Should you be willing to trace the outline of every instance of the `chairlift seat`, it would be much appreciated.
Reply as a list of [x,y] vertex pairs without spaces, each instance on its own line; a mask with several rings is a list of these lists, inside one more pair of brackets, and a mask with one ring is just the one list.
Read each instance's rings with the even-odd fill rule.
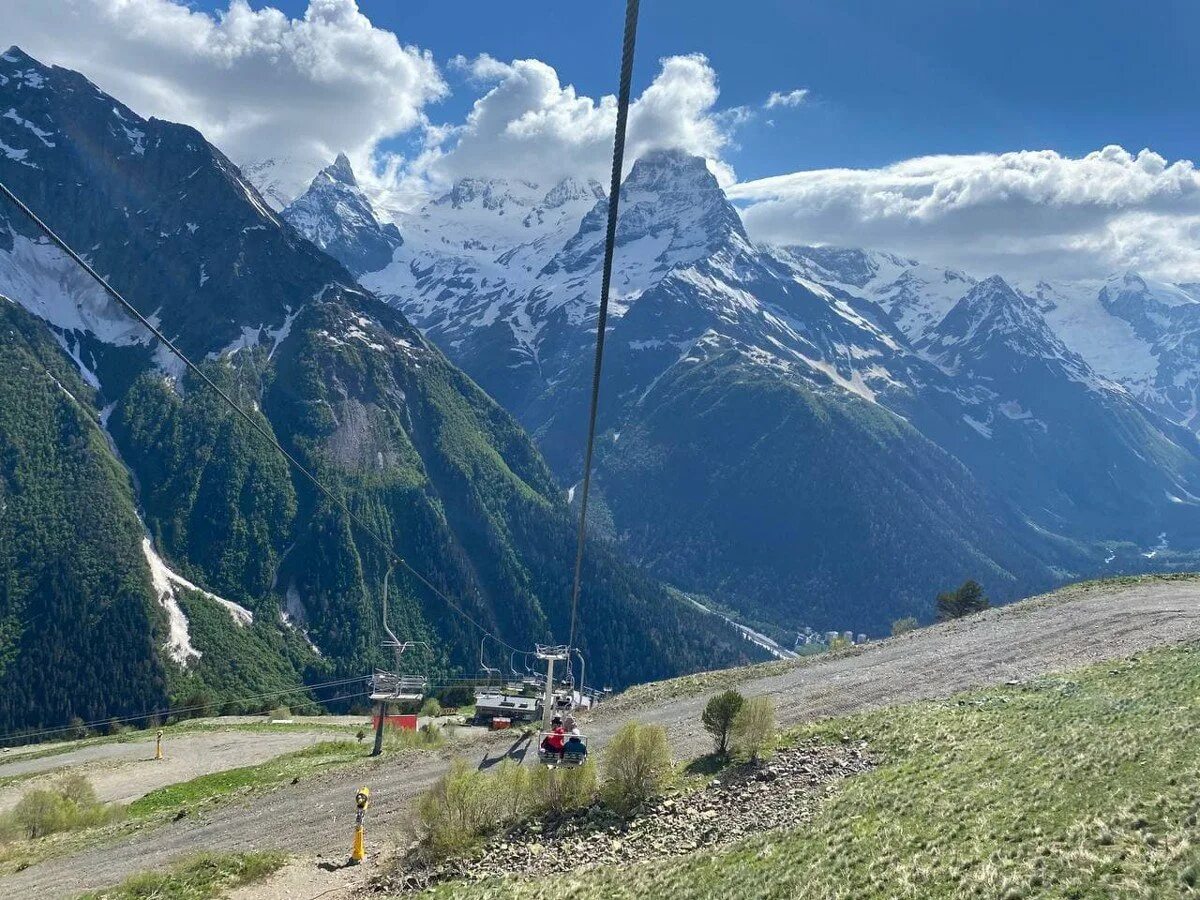
[[375,672],[372,678],[371,700],[376,701],[415,701],[423,698],[428,688],[428,678],[420,675],[401,675],[389,672]]
[[[587,736],[580,734],[564,734],[564,749],[561,753],[546,749],[543,742],[553,732],[539,732],[537,748],[539,762],[550,767],[574,768],[579,766],[587,760]],[[570,750],[565,745],[573,738],[577,739],[582,745],[582,750]]]

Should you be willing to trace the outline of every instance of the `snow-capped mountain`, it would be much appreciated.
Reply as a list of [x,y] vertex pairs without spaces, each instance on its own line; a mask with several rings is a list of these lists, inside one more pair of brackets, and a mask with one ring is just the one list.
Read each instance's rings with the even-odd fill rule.
[[[1200,288],[1194,284],[1172,284],[1151,279],[1135,272],[1124,272],[1105,279],[1014,281],[1013,286],[1037,308],[1055,335],[1100,375],[1126,387],[1134,396],[1168,418],[1200,432]],[[879,303],[912,342],[920,342],[977,281],[967,274],[882,252],[840,248],[788,247],[776,251],[807,277]]]
[[[650,539],[649,497],[671,506],[660,485],[693,492],[704,508],[688,512],[696,528],[715,529],[740,504],[701,471],[726,471],[730,461],[711,451],[692,461],[693,483],[675,483],[646,460],[682,460],[683,449],[655,427],[669,420],[682,435],[682,409],[696,411],[693,390],[729,392],[729,379],[754,381],[767,396],[786,386],[828,409],[861,402],[876,410],[865,421],[826,415],[844,442],[879,443],[879,429],[899,428],[913,444],[876,476],[924,492],[953,494],[981,536],[980,516],[1007,523],[957,554],[971,555],[1001,583],[1032,579],[1042,560],[1060,568],[1096,566],[1100,559],[1071,540],[1144,542],[1162,531],[1189,532],[1180,521],[1195,504],[1197,442],[1141,405],[1142,396],[1089,345],[1086,329],[1072,329],[1064,289],[1033,291],[881,252],[831,248],[755,246],[703,161],[677,152],[658,152],[637,160],[623,186],[601,420],[613,440],[602,455],[600,475],[617,527],[669,576],[687,580],[678,563],[680,546],[716,548],[692,530],[663,542]],[[570,214],[554,220],[554,229],[517,242],[495,224],[517,220],[506,211],[537,203],[540,187],[467,181],[402,227],[407,236],[418,231],[427,250],[385,270],[364,279],[406,310],[486,389],[520,417],[564,481],[577,477],[580,427],[586,408],[606,202],[598,196],[569,235]],[[1136,327],[1156,336],[1188,315],[1186,290],[1158,303]],[[1139,341],[1125,295],[1096,286],[1100,312]],[[797,592],[812,586],[776,561],[753,577]],[[915,474],[931,466],[950,473],[961,461],[971,473],[956,488],[943,478],[935,488]],[[790,483],[774,490],[802,509],[806,504]],[[727,439],[709,433],[692,438],[713,449]],[[725,588],[739,592],[699,559],[691,559]],[[829,582],[847,584],[855,577],[843,570]],[[961,502],[963,492],[981,497],[975,506]],[[744,559],[725,570],[747,573]],[[750,443],[729,454],[755,453]],[[470,209],[458,222],[448,212]],[[795,431],[796,447],[811,438]],[[1019,511],[1015,523],[1001,507]]]
[[780,259],[793,266],[800,275],[839,290],[874,301],[884,308],[895,323],[911,340],[916,340],[941,320],[950,309],[975,283],[975,279],[962,272],[933,266],[885,252],[843,248],[790,246],[777,248],[776,252]]
[[297,182],[294,173],[296,169],[295,161],[290,157],[282,155],[259,160],[241,162],[240,168],[243,175],[257,190],[260,195],[275,212],[281,212],[301,194],[305,188],[304,184]]
[[283,209],[282,217],[318,247],[340,261],[356,276],[383,268],[391,262],[394,250],[404,241],[393,223],[380,224],[370,202],[359,187],[348,158],[340,153],[333,163],[318,173],[305,193]]
[[[386,563],[377,543],[366,537],[192,374],[168,367],[169,358],[62,257],[15,209],[0,200],[0,585],[5,585],[5,628],[18,637],[0,674],[0,729],[59,725],[74,714],[99,719],[179,704],[178,690],[202,689],[219,702],[268,690],[294,691],[311,675],[354,678],[383,660],[378,610]],[[343,266],[282,220],[233,164],[191,127],[142,118],[73,71],[42,65],[14,47],[0,57],[0,178],[233,397],[254,423],[370,516],[376,533],[495,633],[523,646],[564,631],[571,613],[560,580],[572,563],[573,521],[547,466],[517,422],[451,363],[399,311],[363,289]],[[674,597],[604,547],[588,559],[590,618],[580,631],[591,671],[619,683],[746,659],[755,654],[721,622]],[[430,637],[453,667],[474,668],[477,636],[426,592],[393,582],[393,626]],[[647,623],[632,636],[623,622]]]

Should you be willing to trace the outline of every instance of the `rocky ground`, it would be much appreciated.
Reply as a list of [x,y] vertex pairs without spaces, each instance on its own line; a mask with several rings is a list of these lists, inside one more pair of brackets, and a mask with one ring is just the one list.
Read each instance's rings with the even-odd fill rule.
[[696,851],[726,845],[757,832],[798,827],[807,822],[823,797],[845,778],[871,768],[872,762],[865,743],[834,746],[807,744],[779,752],[763,763],[724,770],[698,791],[665,797],[652,803],[627,820],[596,805],[585,812],[553,822],[535,821],[492,840],[477,854],[430,869],[405,870],[402,864],[373,882],[374,890],[387,893],[418,890],[439,882],[458,878],[477,879],[507,875],[538,877],[598,866],[618,866],[628,863],[676,857]]

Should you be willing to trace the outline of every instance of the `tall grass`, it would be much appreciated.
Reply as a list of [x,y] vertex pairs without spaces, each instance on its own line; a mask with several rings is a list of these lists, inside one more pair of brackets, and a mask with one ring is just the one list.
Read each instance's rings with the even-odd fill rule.
[[251,852],[222,854],[209,853],[198,855],[164,872],[149,872],[131,877],[118,886],[83,895],[79,900],[210,900],[224,895],[231,889],[264,879],[282,866],[287,859],[283,854],[275,852]]

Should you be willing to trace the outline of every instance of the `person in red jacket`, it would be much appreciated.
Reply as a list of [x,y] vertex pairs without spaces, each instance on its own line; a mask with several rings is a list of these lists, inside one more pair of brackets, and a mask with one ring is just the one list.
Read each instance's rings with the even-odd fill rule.
[[542,744],[543,749],[548,753],[561,757],[563,750],[565,734],[561,718],[555,716],[552,720],[552,730],[544,738]]

